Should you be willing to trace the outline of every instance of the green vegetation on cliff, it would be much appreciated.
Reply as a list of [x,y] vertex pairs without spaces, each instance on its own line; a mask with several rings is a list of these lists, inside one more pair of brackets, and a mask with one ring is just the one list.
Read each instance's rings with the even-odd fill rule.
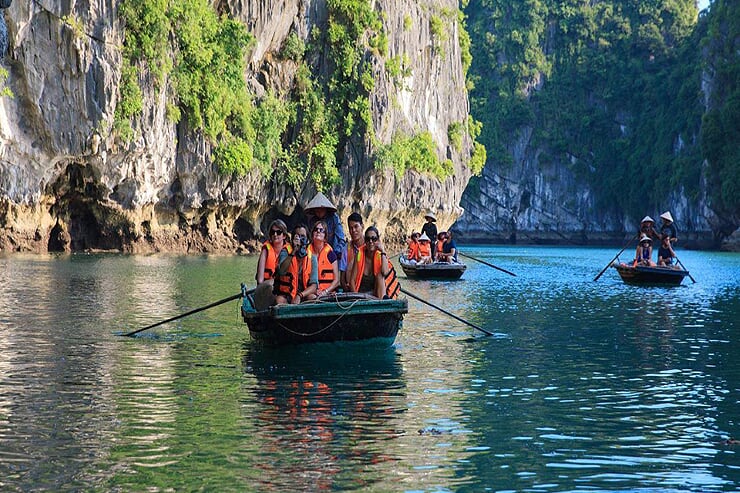
[[740,35],[740,5],[737,1],[717,0],[712,5],[711,14],[708,19],[708,32],[703,41],[707,51],[707,72],[711,80],[712,88],[708,111],[704,116],[701,133],[701,147],[709,165],[708,176],[713,208],[718,211],[740,217],[740,59],[738,55]]
[[[262,176],[296,188],[308,179],[324,190],[340,181],[338,158],[343,155],[349,141],[368,140],[378,151],[378,165],[391,165],[397,172],[411,168],[443,179],[451,174],[451,163],[439,161],[428,133],[410,136],[399,135],[385,147],[375,140],[369,96],[374,87],[373,64],[387,56],[388,40],[379,14],[369,0],[326,0],[327,22],[313,27],[306,43],[294,32],[287,37],[277,56],[298,65],[293,87],[287,95],[270,93],[258,99],[248,92],[244,78],[246,56],[254,40],[241,22],[218,15],[208,0],[122,0],[118,11],[125,25],[122,76],[114,126],[118,136],[127,141],[134,137],[132,122],[143,112],[144,88],[153,78],[156,90],[169,90],[167,112],[171,121],[187,123],[187,131],[200,131],[213,147],[213,160],[221,173],[241,175],[257,168]],[[410,74],[408,54],[385,60],[386,73],[399,85]],[[435,44],[447,40],[446,22],[463,22],[462,13],[442,12],[442,17],[433,16]],[[460,36],[465,68],[470,61],[468,36]],[[486,150],[478,143],[470,166],[478,166]],[[409,159],[404,149],[395,149],[400,143],[412,143],[413,159]],[[461,142],[462,136],[454,133],[455,142]]]
[[4,68],[0,67],[0,97],[13,97],[13,94],[10,88],[6,86],[6,82],[8,77],[8,71]]
[[[119,7],[119,14],[125,22],[124,59],[119,103],[116,110],[115,129],[125,141],[132,137],[131,118],[141,113],[143,97],[139,81],[143,76],[138,69],[145,63],[155,80],[155,86],[162,89],[169,80],[174,90],[174,99],[177,104],[168,106],[169,118],[178,122],[184,115],[190,129],[201,130],[211,142],[216,142],[214,157],[220,169],[244,173],[252,167],[255,154],[249,143],[254,140],[255,132],[253,125],[252,102],[243,77],[246,51],[254,40],[241,23],[225,17],[220,18],[206,0],[123,0]],[[175,42],[174,50],[170,45],[171,38]]]
[[[473,58],[470,76],[476,85],[471,95],[473,115],[484,123],[481,139],[496,167],[511,164],[513,149],[527,127],[533,129],[530,145],[537,146],[540,162],[562,162],[571,167],[576,175],[588,182],[597,195],[598,203],[638,218],[664,200],[671,190],[682,189],[690,197],[699,194],[703,157],[710,161],[710,176],[722,177],[723,191],[713,199],[736,209],[740,197],[738,181],[725,186],[727,175],[737,174],[737,142],[737,113],[730,90],[715,113],[707,114],[702,131],[703,97],[700,84],[702,67],[701,46],[706,30],[706,19],[698,19],[694,0],[616,1],[583,2],[578,0],[524,0],[516,3],[502,0],[471,0],[466,12],[470,18]],[[727,12],[715,29],[731,31],[726,24],[737,25],[738,14]],[[737,57],[729,57],[735,67],[725,67],[727,80],[737,81]],[[714,2],[710,16],[715,19],[725,7],[722,0]],[[716,144],[707,143],[712,135]]]

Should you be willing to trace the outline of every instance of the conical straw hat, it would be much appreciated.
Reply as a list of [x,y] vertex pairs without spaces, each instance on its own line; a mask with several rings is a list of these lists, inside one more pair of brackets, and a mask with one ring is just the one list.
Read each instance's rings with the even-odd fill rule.
[[646,216],[641,220],[641,224],[646,222],[650,222],[652,223],[656,222],[649,216]]
[[322,192],[318,192],[306,206],[303,210],[307,211],[318,208],[323,207],[332,211],[336,213],[337,209],[326,196]]
[[421,236],[420,235],[419,241],[431,241],[429,237],[427,235],[425,231]]
[[667,211],[660,215],[660,218],[664,219],[670,222],[673,222],[673,219],[671,213],[668,211]]

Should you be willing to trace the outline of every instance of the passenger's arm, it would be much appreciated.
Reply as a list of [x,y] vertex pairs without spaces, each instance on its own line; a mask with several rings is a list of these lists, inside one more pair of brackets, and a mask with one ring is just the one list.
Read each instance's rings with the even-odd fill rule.
[[261,251],[260,256],[258,262],[256,277],[257,284],[261,284],[265,281],[264,277],[267,254],[267,248],[263,247]]

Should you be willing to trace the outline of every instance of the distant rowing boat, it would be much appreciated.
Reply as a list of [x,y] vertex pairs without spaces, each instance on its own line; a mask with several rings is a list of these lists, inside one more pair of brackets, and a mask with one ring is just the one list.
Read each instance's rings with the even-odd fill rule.
[[689,275],[689,271],[671,267],[657,266],[653,267],[649,266],[638,266],[634,267],[626,264],[618,264],[614,266],[625,284],[638,285],[680,285],[685,277]]
[[423,279],[445,279],[452,280],[459,279],[463,274],[467,268],[466,264],[459,262],[450,263],[444,262],[436,262],[428,264],[419,264],[409,260],[402,254],[399,258],[399,262],[406,276],[410,278]]
[[266,345],[277,346],[322,342],[342,342],[367,341],[374,342],[381,346],[391,346],[402,325],[403,316],[408,312],[408,300],[381,300],[368,295],[357,293],[339,293],[319,300],[295,304],[276,305],[260,311],[254,311],[248,298],[244,300],[241,312],[252,339]]

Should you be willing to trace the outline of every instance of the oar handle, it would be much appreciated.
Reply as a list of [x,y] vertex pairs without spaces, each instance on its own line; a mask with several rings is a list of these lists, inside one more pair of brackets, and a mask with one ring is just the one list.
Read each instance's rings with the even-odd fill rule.
[[602,270],[594,279],[594,281],[597,281],[603,274],[613,263],[630,244],[637,236],[636,234],[636,236],[631,238],[617,254]]
[[463,253],[458,251],[458,255],[477,261],[483,264],[503,272],[512,276],[517,276],[514,273],[502,268],[495,265],[482,260]]
[[191,310],[183,314],[173,317],[161,321],[122,335],[122,336],[129,337],[133,336],[138,333],[164,324],[208,309],[225,303],[232,300],[245,297],[254,291],[254,289],[247,290],[245,285],[242,283],[242,291],[239,293],[196,309]]
[[459,317],[457,315],[453,314],[430,302],[425,300],[403,288],[400,288],[401,291],[411,297],[436,309],[455,319],[468,325],[490,336],[494,335],[493,333]]

